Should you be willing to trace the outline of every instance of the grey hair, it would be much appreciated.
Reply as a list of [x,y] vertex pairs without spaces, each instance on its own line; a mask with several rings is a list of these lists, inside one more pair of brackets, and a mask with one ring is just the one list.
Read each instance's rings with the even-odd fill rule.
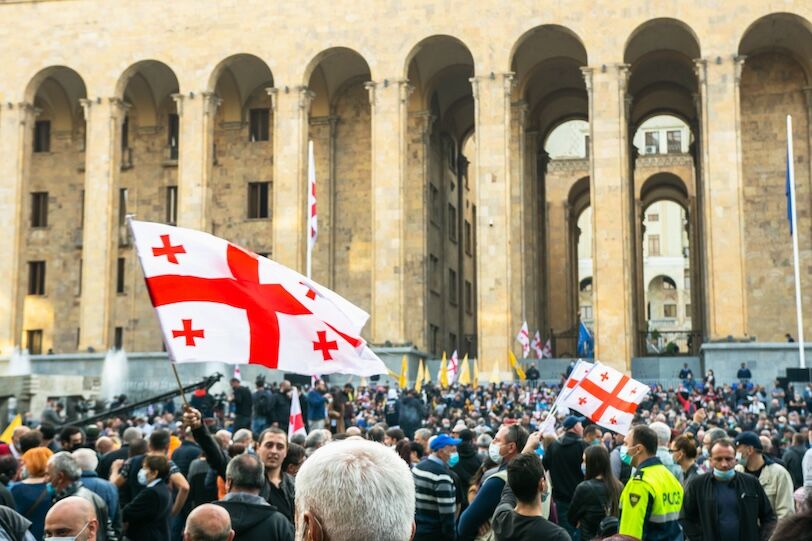
[[650,423],[649,427],[656,433],[658,440],[658,446],[667,446],[670,441],[671,437],[671,429],[665,423],[657,421],[659,422]]
[[249,430],[244,428],[236,431],[232,438],[232,443],[238,443],[246,445],[253,441],[253,433]]
[[[311,457],[305,461],[296,477],[296,497],[295,502],[297,526],[302,528],[301,521],[305,512],[312,512],[321,523],[326,537],[334,541],[353,541],[359,539],[374,539],[378,541],[407,541],[411,538],[415,509],[415,495],[414,482],[408,466],[398,455],[380,444],[358,438],[353,438],[331,443],[315,451]],[[354,498],[347,498],[346,494],[354,494]],[[362,492],[357,487],[365,487]]]
[[256,456],[248,453],[244,453],[237,456],[230,460],[227,466],[226,475],[226,479],[232,481],[232,487],[251,489],[261,489],[264,483],[264,467],[262,461]]
[[326,443],[327,439],[324,433],[319,430],[315,430],[307,435],[305,442],[305,448],[318,448],[322,446]]
[[432,433],[430,429],[424,428],[420,428],[415,431],[414,436],[415,440],[419,438],[421,439],[428,440],[432,435]]
[[53,455],[49,460],[49,464],[52,464],[56,473],[63,473],[66,477],[72,481],[76,481],[80,479],[81,475],[81,469],[79,464],[69,452],[63,451]]
[[96,453],[90,449],[84,448],[80,448],[71,453],[74,459],[83,471],[95,471],[98,465],[98,457]]
[[486,434],[482,434],[477,438],[476,443],[478,447],[486,447],[490,445],[493,439],[490,435]]
[[143,435],[141,429],[136,427],[129,427],[125,429],[122,435],[122,440],[125,444],[130,445],[134,442],[138,440],[143,438]]
[[[705,432],[705,435],[709,437],[710,441],[710,447],[712,447],[715,442],[722,439],[727,438],[727,433],[722,428],[716,427]],[[710,451],[710,448],[707,450]]]

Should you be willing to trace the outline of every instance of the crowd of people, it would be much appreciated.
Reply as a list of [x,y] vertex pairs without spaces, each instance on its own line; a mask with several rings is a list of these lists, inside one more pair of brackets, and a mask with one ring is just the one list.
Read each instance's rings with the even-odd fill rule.
[[66,425],[56,403],[14,431],[10,442],[0,445],[0,540],[140,541],[405,540],[509,540],[542,539],[586,541],[591,539],[720,540],[812,539],[812,385],[797,391],[789,387],[756,385],[744,365],[735,384],[717,385],[712,372],[697,381],[686,364],[674,389],[655,385],[639,407],[628,434],[611,433],[573,411],[559,411],[554,430],[539,431],[561,387],[540,382],[534,366],[527,371],[528,381],[401,390],[384,385],[330,386],[323,380],[298,392],[307,431],[288,434],[293,386],[287,381],[267,386],[262,376],[250,387],[233,378],[228,402],[221,406],[204,388],[193,393],[188,404],[166,403],[86,426]]

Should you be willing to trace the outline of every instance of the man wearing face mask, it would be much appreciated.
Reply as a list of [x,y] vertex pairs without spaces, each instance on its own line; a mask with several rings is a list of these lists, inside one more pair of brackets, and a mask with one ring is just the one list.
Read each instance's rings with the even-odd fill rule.
[[748,474],[738,472],[733,468],[736,464],[734,443],[727,439],[715,441],[711,449],[712,473],[697,476],[687,485],[680,518],[687,541],[715,540],[720,541],[768,541],[776,524],[776,518],[766,494],[757,479]]
[[625,486],[620,498],[620,521],[618,533],[647,541],[683,541],[683,533],[678,519],[683,499],[683,489],[680,483],[656,456],[658,445],[658,438],[654,430],[644,425],[638,425],[631,428],[625,437],[624,444],[620,451],[621,461],[636,468],[636,472]]
[[753,432],[743,432],[735,438],[737,464],[735,470],[741,472],[745,472],[757,477],[767,496],[778,520],[794,513],[793,485],[791,475],[784,467],[776,463],[768,456],[764,455],[762,443],[758,435]]
[[45,539],[52,541],[96,541],[99,527],[93,506],[83,498],[77,497],[68,497],[56,503],[48,512],[45,519]]
[[456,488],[453,477],[448,467],[453,455],[457,455],[457,447],[462,441],[441,433],[430,442],[431,455],[412,468],[416,494],[415,521],[415,532],[414,541],[455,541]]
[[482,485],[475,498],[466,510],[461,514],[457,529],[458,540],[467,541],[475,539],[481,527],[489,522],[499,503],[501,495],[507,481],[507,469],[509,462],[522,451],[527,443],[529,435],[525,429],[516,424],[502,426],[497,433],[489,447],[490,458],[499,465],[497,472],[487,479]]
[[114,530],[106,505],[103,499],[85,487],[81,481],[81,469],[79,465],[71,454],[63,451],[52,456],[48,462],[48,487],[53,496],[55,502],[72,496],[76,496],[84,499],[91,504],[94,508],[99,528],[96,536],[99,541],[117,541],[118,537]]
[[567,521],[567,517],[570,503],[577,485],[584,480],[584,475],[581,469],[582,457],[587,444],[582,437],[584,432],[583,425],[585,418],[571,415],[565,418],[563,425],[566,432],[560,439],[553,442],[545,452],[543,459],[543,466],[550,474],[553,487],[552,494],[556,507],[559,519],[559,523],[573,539],[577,539],[577,529]]

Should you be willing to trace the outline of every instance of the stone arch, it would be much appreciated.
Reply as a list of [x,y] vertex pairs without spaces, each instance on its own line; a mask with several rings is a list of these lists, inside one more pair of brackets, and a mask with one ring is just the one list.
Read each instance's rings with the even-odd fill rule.
[[583,40],[573,31],[565,26],[550,24],[535,27],[525,32],[514,44],[511,50],[508,64],[512,72],[516,74],[517,83],[514,92],[514,98],[519,99],[526,98],[527,88],[538,72],[543,70],[545,64],[565,61],[569,61],[578,66],[586,66],[588,62],[588,55]]
[[[803,266],[812,256],[812,167],[809,160],[812,135],[810,112],[812,93],[809,89],[812,70],[812,27],[807,19],[791,13],[772,13],[753,22],[743,34],[738,51],[745,58],[738,87],[740,112],[743,252],[747,254],[744,269],[747,313],[747,332],[762,341],[783,341],[785,333],[797,325],[794,312],[781,309],[781,300],[794,298],[793,270],[791,237],[788,233],[785,192],[786,156],[786,115],[792,115],[794,162],[799,251]],[[802,291],[805,320],[812,318],[812,295],[807,287]]]
[[767,51],[782,52],[789,55],[803,67],[806,78],[806,85],[812,80],[812,23],[804,17],[792,13],[780,12],[763,16],[750,24],[743,34],[739,44],[738,54],[748,56],[754,56]]
[[83,118],[83,111],[79,100],[88,97],[85,82],[78,72],[67,66],[50,66],[39,71],[30,79],[24,92],[25,101],[41,109],[40,118],[51,120],[53,132],[72,133],[78,126],[78,121]]
[[230,56],[219,62],[210,75],[206,90],[215,93],[222,101],[220,108],[221,117],[223,122],[239,122],[245,119],[245,110],[252,98],[259,94],[258,100],[271,100],[265,93],[265,88],[273,87],[274,79],[271,69],[262,59],[255,55],[248,53],[239,53]]
[[172,94],[180,93],[180,83],[174,71],[166,64],[158,60],[147,59],[137,62],[124,70],[116,85],[115,96],[123,100],[133,106],[131,111],[137,118],[140,127],[154,127],[158,125],[160,116],[171,104]]
[[671,201],[679,205],[687,212],[690,208],[690,204],[689,200],[690,196],[686,183],[678,176],[671,172],[663,171],[654,174],[647,178],[642,184],[640,188],[640,199],[642,208],[645,209],[656,201],[664,200]]
[[[452,81],[459,79],[464,81],[449,100],[451,102],[456,101],[460,96],[470,92],[469,78],[475,75],[475,61],[470,49],[461,39],[448,35],[433,35],[423,39],[415,45],[407,55],[404,70],[406,77],[415,89],[410,101],[410,108],[417,110],[429,109],[432,97],[437,88],[441,86],[445,87]],[[442,103],[441,108],[448,104]]]
[[671,18],[657,18],[645,22],[638,26],[629,36],[624,46],[624,64],[633,65],[639,61],[641,57],[653,51],[665,49],[660,44],[668,42],[672,44],[668,49],[674,49],[692,59],[701,57],[701,49],[699,39],[695,31],[687,24],[677,19]]
[[306,71],[305,86],[314,93],[310,111],[311,116],[325,116],[330,114],[331,107],[335,104],[337,97],[346,92],[349,87],[367,82],[372,80],[372,74],[368,63],[364,57],[355,50],[345,47],[332,47],[316,55],[308,65]]

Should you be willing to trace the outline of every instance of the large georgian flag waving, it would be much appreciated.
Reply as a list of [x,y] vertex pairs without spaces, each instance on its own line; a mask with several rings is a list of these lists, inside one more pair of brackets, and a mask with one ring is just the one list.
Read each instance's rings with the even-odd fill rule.
[[626,434],[630,427],[636,410],[639,404],[646,396],[650,390],[648,386],[616,370],[601,363],[596,362],[586,375],[574,387],[570,393],[563,401],[563,405],[585,415],[594,422],[603,427],[622,434]]
[[359,335],[369,315],[330,290],[281,265],[207,233],[156,223],[131,220],[130,224],[152,303],[156,310],[170,358],[176,362],[222,362],[230,364],[255,364],[305,375],[339,373],[369,376],[388,372],[385,366]]

